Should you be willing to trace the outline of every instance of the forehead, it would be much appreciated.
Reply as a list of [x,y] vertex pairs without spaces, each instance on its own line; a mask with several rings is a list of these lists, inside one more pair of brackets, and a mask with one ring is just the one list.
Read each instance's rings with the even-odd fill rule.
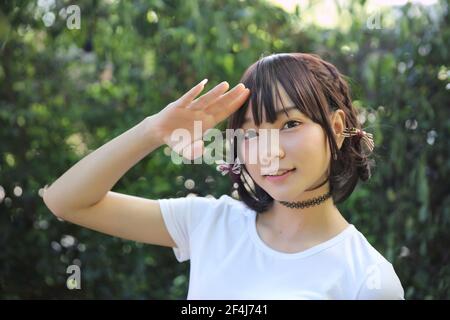
[[[274,104],[275,111],[277,118],[286,116],[286,112],[291,116],[293,115],[306,117],[306,115],[299,110],[295,105],[295,104],[290,98],[281,84],[277,81],[278,95],[276,92],[276,88],[272,85],[272,97],[276,100]],[[250,126],[254,125],[253,113],[251,104],[250,103],[245,113],[244,120],[242,126]],[[262,121],[267,122],[265,113],[261,107],[260,112],[262,112]],[[262,91],[260,94],[264,94]]]

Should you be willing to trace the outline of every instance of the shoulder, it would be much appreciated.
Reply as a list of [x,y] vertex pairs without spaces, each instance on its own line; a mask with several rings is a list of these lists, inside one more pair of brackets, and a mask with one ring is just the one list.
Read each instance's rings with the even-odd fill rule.
[[221,204],[221,205],[233,207],[237,209],[244,210],[250,209],[248,208],[243,202],[232,197],[228,195],[224,194],[225,195],[220,196],[220,198],[216,199],[217,203]]
[[381,299],[385,300],[396,299],[404,299],[404,292],[400,281],[391,263],[377,250],[371,245],[363,234],[355,228],[355,232],[347,244],[350,257],[353,257],[349,260],[350,267],[354,272],[355,288],[356,294],[355,299]]
[[208,221],[216,221],[219,219],[241,219],[245,216],[249,215],[248,207],[241,201],[227,195],[223,195],[218,198],[211,196],[202,197],[192,194],[186,197],[162,199],[159,200],[164,216],[171,213],[175,216],[186,219],[193,229],[194,228],[201,223]]
[[158,201],[165,206],[170,206],[182,208],[185,210],[202,209],[214,209],[221,208],[227,206],[245,206],[242,202],[231,197],[227,195],[223,195],[219,198],[215,198],[214,196],[210,195],[204,197],[202,196],[198,196],[195,194],[191,194],[185,197],[159,199]]
[[218,218],[227,219],[242,219],[250,215],[250,211],[248,207],[241,201],[234,198],[228,195],[224,194],[218,198],[209,198],[211,209],[214,213],[211,217],[218,219]]

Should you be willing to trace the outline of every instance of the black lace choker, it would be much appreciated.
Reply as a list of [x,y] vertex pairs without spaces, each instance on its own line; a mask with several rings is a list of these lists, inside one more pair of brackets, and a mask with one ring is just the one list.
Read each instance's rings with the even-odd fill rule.
[[302,209],[313,206],[318,205],[323,202],[330,197],[331,197],[331,192],[327,192],[327,193],[321,196],[311,199],[303,201],[294,202],[280,201],[279,202],[285,206],[291,208],[300,208]]
[[[330,197],[331,197],[331,192],[329,191],[324,194],[318,197],[317,197],[303,201],[292,202],[284,201],[279,201],[281,204],[287,207],[292,208],[296,208],[296,209],[300,208],[302,209],[307,208],[313,206],[319,205]],[[320,187],[325,184],[328,180],[327,178],[324,182],[317,187],[316,188],[307,190],[308,191],[314,190]]]

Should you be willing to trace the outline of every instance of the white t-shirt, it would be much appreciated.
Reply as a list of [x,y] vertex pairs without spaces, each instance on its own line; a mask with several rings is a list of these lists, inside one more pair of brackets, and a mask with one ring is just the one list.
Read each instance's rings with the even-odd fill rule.
[[255,222],[257,213],[242,202],[227,195],[222,195],[219,199],[204,197],[190,197],[158,199],[166,226],[177,246],[172,249],[179,263],[190,259],[190,270],[189,289],[187,299],[266,299],[270,300],[283,299],[404,299],[404,292],[401,283],[390,262],[381,255],[352,224],[335,237],[313,247],[297,253],[280,252],[268,246],[258,235]]

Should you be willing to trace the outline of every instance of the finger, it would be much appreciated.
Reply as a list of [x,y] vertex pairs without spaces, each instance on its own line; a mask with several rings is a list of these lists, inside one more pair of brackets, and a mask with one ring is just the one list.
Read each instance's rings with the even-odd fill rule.
[[229,85],[227,81],[223,81],[215,87],[205,94],[193,101],[190,106],[188,106],[189,109],[198,110],[200,110],[208,106],[211,101],[213,101],[229,89]]
[[243,93],[245,88],[245,84],[240,83],[237,85],[231,90],[219,97],[209,103],[210,104],[203,109],[208,112],[213,114],[221,110],[227,106],[231,103]]
[[247,88],[242,91],[241,94],[232,101],[225,105],[219,108],[213,108],[218,111],[213,113],[215,120],[216,124],[226,119],[240,108],[248,98],[251,91]]
[[208,81],[208,79],[204,79],[198,84],[192,88],[176,101],[179,102],[180,105],[184,106],[190,104],[195,97],[199,94],[200,94],[202,90],[203,90],[205,85]]

